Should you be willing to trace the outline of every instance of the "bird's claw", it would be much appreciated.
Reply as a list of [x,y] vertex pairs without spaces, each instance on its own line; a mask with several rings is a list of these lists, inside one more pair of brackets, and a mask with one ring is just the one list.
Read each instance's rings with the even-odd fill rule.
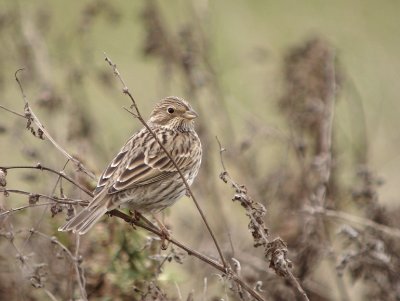
[[130,216],[131,214],[131,219],[130,223],[134,230],[135,229],[136,231],[135,222],[138,222],[140,219],[140,213],[135,210],[131,211],[132,210],[129,210]]
[[170,231],[166,228],[162,228],[164,229],[161,229],[161,248],[162,250],[166,250],[168,247],[170,242],[168,241],[171,239],[171,235]]

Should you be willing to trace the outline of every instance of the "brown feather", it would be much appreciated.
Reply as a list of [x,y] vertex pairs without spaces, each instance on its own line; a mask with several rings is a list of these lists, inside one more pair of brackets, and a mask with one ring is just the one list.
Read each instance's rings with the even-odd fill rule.
[[[80,234],[86,233],[106,212],[126,204],[132,209],[144,212],[161,210],[171,205],[185,193],[185,187],[174,165],[152,134],[144,127],[130,138],[103,172],[94,191],[95,195],[89,206],[58,230],[67,231],[71,230]],[[201,143],[194,129],[193,120],[197,115],[186,101],[176,97],[168,97],[157,104],[150,117],[148,124],[159,140],[172,156],[190,185],[198,171],[201,161]]]

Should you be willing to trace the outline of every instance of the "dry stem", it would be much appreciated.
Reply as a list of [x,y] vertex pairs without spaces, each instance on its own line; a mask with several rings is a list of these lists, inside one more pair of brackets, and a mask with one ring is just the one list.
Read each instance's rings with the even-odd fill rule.
[[132,105],[136,113],[131,112],[146,128],[148,130],[158,143],[175,167],[183,181],[189,194],[196,206],[198,211],[200,214],[213,240],[218,252],[223,265],[228,272],[229,267],[227,264],[217,240],[204,214],[193,193],[182,172],[176,162],[172,157],[169,152],[161,142],[156,135],[143,118],[133,97],[125,83],[122,77],[115,64],[105,55],[105,60],[112,68],[114,73],[120,81],[123,87],[123,93],[129,96],[132,102]]
[[[21,83],[18,77],[18,73],[24,69],[18,69],[15,73],[15,78],[19,86],[25,105],[24,116],[28,121],[28,125],[31,121],[38,127],[43,135],[48,138],[51,143],[66,157],[70,160],[77,166],[78,170],[82,171],[91,178],[95,180],[95,175],[90,171],[86,168],[84,166],[79,160],[73,157],[57,143],[47,131],[40,121],[36,116],[30,106],[27,98],[25,94]],[[7,111],[11,111],[8,108]],[[16,114],[20,116],[20,114]],[[14,113],[16,112],[11,112]]]
[[[265,301],[252,287],[247,284],[235,273],[228,267],[221,250],[212,231],[187,182],[176,163],[168,152],[148,126],[142,117],[133,97],[126,86],[114,64],[106,57],[106,61],[113,67],[114,71],[120,80],[124,87],[123,92],[129,96],[132,101],[136,114],[132,112],[144,125],[150,131],[177,169],[198,209],[213,239],[221,258],[222,264],[214,260],[199,252],[188,247],[171,237],[167,237],[168,241],[186,251],[189,255],[193,255],[204,262],[220,271],[235,282],[241,287],[249,293],[252,297],[258,301]],[[79,167],[79,169],[85,171],[82,164],[72,157],[54,141],[42,125],[38,118],[32,113],[21,85],[17,76],[15,77],[18,83],[25,102],[25,107],[28,113],[23,117],[33,122],[38,126],[57,149],[65,155]],[[43,166],[40,163],[35,166],[8,166],[0,167],[1,170],[20,169],[35,169],[49,172],[57,175],[65,179],[84,192],[93,198],[93,193],[69,177],[63,172],[58,172],[53,169]],[[112,210],[110,214],[153,233],[163,238],[161,231],[153,226],[148,220],[141,216],[141,222],[133,219],[128,215],[118,210]],[[46,206],[53,203],[42,203],[38,204],[31,204],[3,212],[2,215],[6,215],[21,210],[31,207],[40,206]],[[64,201],[70,204],[70,200],[85,206],[86,202],[69,199],[61,199],[40,194],[34,194],[40,197],[55,201]],[[82,285],[79,269],[76,265],[77,279],[80,289],[84,289]],[[10,190],[9,192],[25,194],[30,196],[30,193],[22,190]],[[82,291],[82,296],[86,301],[86,292]],[[10,109],[5,109],[13,114]],[[31,231],[38,233],[35,229]],[[15,114],[22,117],[22,114]],[[74,258],[71,252],[72,258]]]
[[[269,240],[265,231],[265,227],[259,222],[259,218],[254,215],[254,209],[257,210],[256,205],[248,196],[245,187],[235,182],[229,174],[225,166],[223,158],[223,152],[226,150],[222,146],[217,136],[216,138],[219,146],[220,159],[223,170],[223,172],[220,177],[225,183],[228,182],[234,187],[237,193],[246,194],[242,197],[239,200],[246,209],[249,217],[253,225],[252,230],[257,232],[257,238],[253,235],[255,242],[255,246],[264,245],[266,249],[266,256],[270,256],[270,267],[274,269],[277,274],[289,280],[292,285],[298,290],[304,300],[309,301],[308,296],[300,284],[291,271],[291,263],[289,259],[287,259],[287,245],[279,238],[272,241]],[[258,242],[261,240],[265,241],[262,243]],[[234,200],[237,198],[235,195]]]

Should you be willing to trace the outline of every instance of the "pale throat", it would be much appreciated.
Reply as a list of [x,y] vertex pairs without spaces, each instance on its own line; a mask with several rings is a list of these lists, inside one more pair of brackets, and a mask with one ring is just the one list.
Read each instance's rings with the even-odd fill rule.
[[194,125],[193,121],[188,120],[184,119],[179,119],[175,118],[171,120],[171,121],[164,125],[162,126],[168,129],[183,132],[185,132],[194,130]]
[[148,124],[151,125],[156,126],[160,126],[169,130],[184,132],[190,131],[194,130],[194,122],[191,120],[189,120],[181,118],[174,118],[165,123],[156,122],[157,118],[152,117],[148,120]]

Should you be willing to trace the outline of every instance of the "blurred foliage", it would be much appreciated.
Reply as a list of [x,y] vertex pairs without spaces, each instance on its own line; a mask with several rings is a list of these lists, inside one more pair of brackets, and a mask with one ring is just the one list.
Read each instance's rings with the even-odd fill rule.
[[[216,135],[226,149],[226,164],[233,177],[246,185],[250,194],[267,207],[267,225],[273,236],[280,236],[288,242],[289,256],[294,262],[294,272],[303,283],[312,300],[345,300],[347,295],[349,300],[396,300],[399,296],[397,276],[399,243],[372,231],[342,229],[339,237],[335,223],[326,223],[327,233],[321,234],[321,221],[299,213],[319,184],[314,161],[318,155],[318,130],[324,121],[319,113],[324,106],[327,86],[333,80],[324,78],[326,59],[334,50],[337,88],[333,128],[333,155],[331,175],[327,192],[327,207],[347,211],[393,227],[398,227],[398,183],[400,176],[399,88],[400,22],[398,16],[400,3],[395,1],[273,1],[121,1],[91,0],[76,2],[41,0],[0,1],[0,105],[23,113],[23,102],[14,78],[16,69],[24,68],[22,79],[26,93],[34,110],[56,140],[97,175],[139,124],[120,108],[130,104],[104,61],[104,51],[117,64],[145,116],[157,100],[170,94],[185,96],[201,114],[196,126],[203,142],[205,155],[201,173],[193,186],[229,259],[233,257],[242,263],[242,276],[251,284],[263,281],[264,295],[276,300],[295,300],[296,294],[285,281],[275,276],[262,259],[262,252],[254,249],[246,227],[247,221],[241,207],[231,203],[231,190],[217,179],[221,169]],[[143,231],[135,231],[112,218],[105,218],[90,234],[82,238],[80,250],[89,300],[167,300],[167,295],[209,300],[226,297],[230,283],[215,276],[215,271],[194,259],[186,259],[181,265],[165,260],[173,250],[160,253],[159,243]],[[36,239],[25,230],[32,228],[54,235],[72,251],[75,247],[73,236],[56,232],[57,227],[64,222],[68,207],[52,218],[48,206],[33,208],[0,218],[0,300],[4,295],[10,300],[43,300],[50,297],[45,288],[61,300],[79,298],[74,272],[66,257],[58,258],[59,251],[46,239]],[[62,171],[66,160],[48,141],[40,141],[24,129],[26,121],[1,109],[0,114],[0,166],[41,164]],[[190,199],[185,198],[167,211],[166,223],[172,228],[174,236],[210,256],[217,254]],[[7,174],[7,187],[54,195],[62,194],[55,177],[38,171],[10,170]],[[10,209],[28,204],[28,197],[0,195],[0,208]],[[64,171],[91,190],[95,183],[79,172],[69,162]],[[16,256],[20,251],[41,267],[26,271]],[[87,199],[85,195],[62,181],[65,194],[72,198]],[[45,289],[33,289],[32,272],[44,284]],[[12,242],[6,233],[15,233]]]

